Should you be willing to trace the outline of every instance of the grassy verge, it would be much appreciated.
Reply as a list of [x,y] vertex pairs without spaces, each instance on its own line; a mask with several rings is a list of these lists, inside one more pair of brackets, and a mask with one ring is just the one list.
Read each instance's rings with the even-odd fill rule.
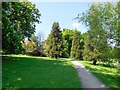
[[117,72],[116,68],[111,67],[107,67],[99,65],[93,65],[92,62],[88,61],[79,61],[84,64],[87,69],[91,72],[99,79],[101,80],[99,81],[102,81],[105,85],[106,83],[106,87],[107,86],[110,88],[119,88],[118,81],[118,77],[116,73],[117,73]]
[[3,83],[2,81],[3,88],[80,88],[80,82],[76,71],[71,63],[63,59],[61,60],[52,59],[43,57],[36,57],[24,55],[12,55],[10,56],[3,56],[3,61],[2,70],[3,70],[2,74]]

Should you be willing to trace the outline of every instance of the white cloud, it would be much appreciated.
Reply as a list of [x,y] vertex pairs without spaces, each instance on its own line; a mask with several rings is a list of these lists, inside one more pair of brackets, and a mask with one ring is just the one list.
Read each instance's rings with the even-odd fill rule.
[[75,28],[79,28],[80,24],[78,23],[74,23],[71,25]]

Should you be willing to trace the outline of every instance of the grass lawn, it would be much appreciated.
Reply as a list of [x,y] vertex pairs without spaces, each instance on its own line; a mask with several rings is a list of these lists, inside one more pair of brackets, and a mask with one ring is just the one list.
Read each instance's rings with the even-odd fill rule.
[[92,62],[88,61],[79,61],[84,64],[87,69],[91,72],[99,79],[101,80],[99,81],[101,81],[107,86],[110,88],[119,88],[118,80],[119,82],[118,78],[118,75],[115,73],[117,72],[116,68],[101,66],[103,65],[93,65]]
[[3,88],[79,88],[81,87],[80,84],[79,78],[76,71],[71,63],[63,59],[61,60],[52,59],[45,57],[38,57],[23,55],[12,55],[10,56],[3,56],[3,61],[2,70],[3,70],[2,74],[3,82],[2,81]]

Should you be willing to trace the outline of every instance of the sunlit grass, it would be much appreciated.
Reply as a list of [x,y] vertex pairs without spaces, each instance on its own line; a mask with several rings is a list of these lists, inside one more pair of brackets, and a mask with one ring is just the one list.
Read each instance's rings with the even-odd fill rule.
[[107,67],[99,65],[100,64],[96,65],[93,65],[92,62],[88,61],[79,61],[84,64],[87,69],[91,72],[101,81],[105,84],[107,85],[105,86],[108,86],[110,88],[119,88],[118,81],[117,71],[116,68],[111,67]]
[[3,88],[79,88],[81,87],[80,84],[79,78],[76,71],[71,63],[66,61],[65,59],[54,59],[43,57],[38,57],[23,55],[8,55],[3,57],[3,74],[2,79],[3,77],[3,83],[2,81]]

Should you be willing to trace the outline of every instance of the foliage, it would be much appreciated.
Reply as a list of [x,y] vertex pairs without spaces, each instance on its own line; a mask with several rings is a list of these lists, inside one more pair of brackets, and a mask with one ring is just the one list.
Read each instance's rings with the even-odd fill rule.
[[34,34],[33,33],[30,39],[31,41],[35,42],[36,46],[36,48],[39,46],[40,42],[38,39],[38,37]]
[[45,48],[44,47],[45,43],[43,42],[39,43],[41,42],[39,41],[37,36],[33,34],[30,39],[30,40],[25,39],[24,42],[23,44],[22,42],[22,46],[25,50],[25,53],[30,55],[37,56],[46,56],[44,50]]
[[[2,29],[2,11],[0,11],[0,29]],[[2,3],[0,1],[0,10],[2,10],[2,4],[1,6]],[[0,30],[0,32],[1,32],[1,31]]]
[[80,43],[80,33],[81,35],[80,31],[76,30],[74,30],[73,35],[72,45],[71,50],[71,57],[74,58],[80,59],[81,55],[80,46],[81,48]]
[[35,42],[31,40],[32,41],[26,40],[25,40],[23,44],[22,42],[22,46],[25,50],[25,52],[31,52],[35,50],[36,48],[36,43]]
[[[94,61],[98,60],[105,61],[103,62],[107,61],[107,60],[109,57],[109,53],[108,53],[110,50],[110,46],[108,46],[106,39],[104,36],[104,34],[98,33],[99,34],[96,33],[97,31],[96,29],[96,32],[94,31],[94,35],[92,31],[94,30],[91,30],[87,33],[86,34],[86,38],[84,42],[85,42],[84,48],[83,52],[84,60],[94,60]],[[97,37],[98,35],[99,37],[100,38]]]
[[30,2],[25,1],[23,2],[3,2],[2,5],[2,20],[3,18],[2,27],[2,46],[3,46],[2,48],[5,53],[21,53],[22,49],[23,51],[22,44],[21,42],[25,40],[23,39],[27,37],[30,38],[33,33],[34,35],[35,29],[35,22],[40,22],[39,20],[41,15],[39,11],[35,6],[35,4],[33,4]]
[[93,60],[95,61],[99,59],[100,60],[107,62],[109,61],[109,57],[111,56],[110,50],[112,49],[111,46],[112,44],[110,43],[114,43],[118,42],[116,40],[117,23],[118,24],[117,20],[118,16],[117,11],[117,6],[116,4],[108,3],[92,3],[91,7],[87,11],[83,13],[78,15],[77,19],[81,22],[82,22],[87,26],[89,27],[89,31],[87,32],[86,37],[84,49],[84,59]]
[[46,55],[45,48],[46,50],[45,46],[46,46],[45,42],[41,42],[43,43],[40,43],[40,45],[38,49],[40,52],[40,56],[46,57]]
[[48,46],[47,51],[46,49],[47,53],[47,56],[57,58],[62,56],[63,48],[62,39],[62,35],[60,30],[59,23],[58,22],[54,22],[52,26],[52,28],[51,32],[48,37],[46,41],[46,43]]
[[61,57],[70,57],[70,54],[72,45],[73,31],[74,30],[67,29],[63,29],[62,32],[63,46],[64,47],[63,52],[63,56]]
[[[62,53],[61,57],[70,57],[71,55],[70,56],[71,52],[71,47],[72,49],[75,48],[77,48],[78,52],[74,53],[76,52],[73,53],[77,54],[76,57],[77,58],[82,59],[83,48],[84,44],[84,38],[83,37],[77,29],[76,32],[77,32],[79,33],[75,33],[75,36],[74,33],[75,31],[73,30],[67,29],[63,29],[61,33],[62,34],[61,45],[61,53]],[[46,45],[44,45],[46,49],[45,50],[45,51],[48,56],[51,55],[47,53],[50,53],[50,48],[53,48],[51,47],[55,45],[50,46],[50,42],[52,42],[51,37],[53,40],[52,35],[52,33],[50,33],[45,41],[46,43]],[[77,44],[75,47],[72,48],[73,35],[74,35],[74,40],[75,41],[74,43],[76,44],[76,42],[78,43]],[[77,47],[76,46],[78,46],[79,43],[79,48]],[[76,37],[77,39],[78,40],[76,41]],[[79,49],[81,50],[78,50]]]
[[120,71],[120,0],[117,4],[118,8],[118,23],[117,36],[116,34],[117,40],[117,47],[118,45],[117,50],[117,58],[119,63],[118,68],[119,73]]

